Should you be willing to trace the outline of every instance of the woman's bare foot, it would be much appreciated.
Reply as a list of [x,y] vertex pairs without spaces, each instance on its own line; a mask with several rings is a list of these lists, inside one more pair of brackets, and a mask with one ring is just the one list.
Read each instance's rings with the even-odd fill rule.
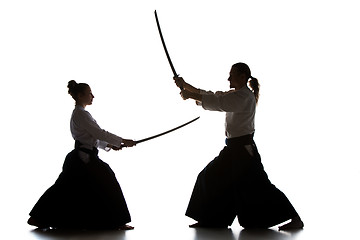
[[119,230],[132,230],[135,228],[129,225],[125,225],[127,224],[124,225],[120,227],[119,226]]
[[303,229],[304,225],[304,224],[301,219],[300,217],[296,217],[292,219],[291,220],[290,222],[279,227],[279,231],[282,230],[286,231],[287,230],[292,230]]
[[38,222],[37,220],[32,217],[30,217],[27,222],[29,225],[34,226],[40,228],[48,228],[50,227],[46,225]]

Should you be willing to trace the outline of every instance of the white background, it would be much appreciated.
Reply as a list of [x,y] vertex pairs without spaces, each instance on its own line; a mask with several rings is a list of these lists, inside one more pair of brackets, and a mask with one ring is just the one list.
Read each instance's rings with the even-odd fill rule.
[[326,220],[336,223],[340,220],[351,226],[359,214],[359,125],[358,103],[360,40],[358,25],[360,19],[356,1],[347,0],[335,1],[304,0],[300,1],[184,1],[153,1],[149,0],[127,1],[13,1],[0,2],[0,64],[1,140],[2,152],[0,173],[1,201],[1,226],[13,227],[26,223],[29,211],[44,191],[53,184],[61,170],[64,157],[74,147],[69,128],[69,122],[74,103],[67,91],[67,82],[72,79],[90,84],[95,96],[93,105],[86,108],[103,128],[125,138],[140,139],[170,129],[201,115],[199,120],[182,129],[162,137],[119,152],[101,152],[100,157],[112,167],[123,189],[135,226],[147,225],[154,215],[164,225],[177,223],[185,225],[194,222],[183,215],[198,173],[224,146],[224,113],[206,112],[189,100],[183,101],[172,79],[172,73],[165,56],[157,30],[154,15],[156,8],[168,50],[178,73],[194,86],[209,90],[225,90],[229,88],[227,78],[231,65],[240,61],[248,64],[261,85],[259,102],[257,110],[255,138],[266,170],[273,183],[286,194],[304,220],[310,227]]

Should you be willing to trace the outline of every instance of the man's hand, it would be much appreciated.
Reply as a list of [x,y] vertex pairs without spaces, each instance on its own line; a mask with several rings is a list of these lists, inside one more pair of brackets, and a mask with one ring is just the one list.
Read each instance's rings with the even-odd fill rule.
[[174,76],[173,78],[175,81],[175,83],[177,86],[178,87],[181,89],[185,89],[184,88],[186,84],[186,83],[182,77]]
[[189,91],[186,89],[185,89],[181,91],[180,94],[184,100],[191,99],[202,102],[202,95],[199,93]]
[[193,94],[189,91],[185,89],[181,91],[180,94],[183,99],[184,100],[188,100],[186,99],[192,98],[192,96]]

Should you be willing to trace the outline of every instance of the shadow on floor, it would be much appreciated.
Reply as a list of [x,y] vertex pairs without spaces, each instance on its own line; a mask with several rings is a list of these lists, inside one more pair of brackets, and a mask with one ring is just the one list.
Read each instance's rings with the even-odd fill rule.
[[36,239],[41,240],[63,240],[67,239],[86,240],[90,240],[88,239],[95,240],[125,240],[126,238],[126,231],[119,231],[113,230],[115,231],[108,230],[104,231],[76,230],[69,230],[49,229],[36,229],[30,232],[35,236]]
[[[232,229],[216,229],[198,228],[194,230],[194,235],[190,235],[178,233],[173,236],[166,236],[167,239],[171,239],[184,238],[186,240],[293,240],[297,238],[297,236],[302,230],[287,232],[279,231],[271,229],[258,229],[248,230],[244,229],[239,232],[234,233]],[[114,231],[108,230],[104,231],[74,230],[68,230],[50,229],[46,230],[36,229],[31,232],[36,240],[66,240],[70,239],[83,240],[119,240],[134,239],[135,235],[131,235],[138,230],[122,231]],[[144,235],[140,234],[141,238],[146,236],[150,239],[155,239],[164,240],[166,239],[159,239],[159,232],[156,231],[152,232],[148,232]],[[127,238],[127,233],[129,233]]]
[[225,240],[291,240],[295,238],[302,230],[284,232],[270,229],[254,229],[250,230],[244,229],[240,231],[239,236],[233,233],[232,229],[202,229],[200,228],[195,230],[195,236],[194,240],[220,240],[218,239]]

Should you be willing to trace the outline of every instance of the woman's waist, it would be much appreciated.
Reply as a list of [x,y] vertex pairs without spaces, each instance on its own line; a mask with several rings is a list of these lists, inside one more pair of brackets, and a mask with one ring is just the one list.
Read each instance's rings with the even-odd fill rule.
[[85,152],[89,154],[93,154],[97,155],[98,154],[98,150],[97,148],[85,143],[80,142],[79,140],[75,140],[75,149]]
[[253,136],[254,138],[254,133],[250,134],[248,134],[236,137],[228,138],[227,137],[225,141],[227,146],[236,145],[250,145],[254,143]]

